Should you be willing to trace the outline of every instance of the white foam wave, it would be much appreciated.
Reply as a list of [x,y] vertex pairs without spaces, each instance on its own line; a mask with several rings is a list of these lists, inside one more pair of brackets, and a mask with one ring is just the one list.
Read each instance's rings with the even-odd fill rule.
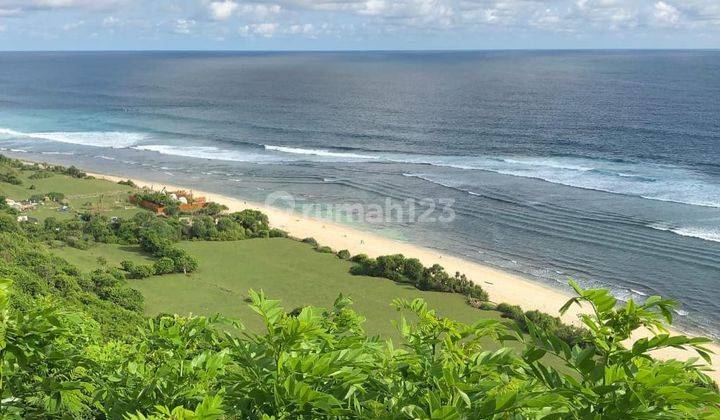
[[22,132],[5,128],[0,128],[0,136],[7,137],[24,138],[28,138],[97,147],[116,148],[126,148],[137,144],[147,139],[147,135],[143,133],[111,131],[109,132],[93,131],[83,132]]
[[323,149],[308,149],[289,147],[268,145],[264,145],[265,150],[275,151],[289,154],[306,155],[335,158],[354,159],[373,160],[377,160],[378,156],[365,155],[352,153],[336,152],[330,151]]
[[215,160],[241,162],[265,163],[278,162],[283,160],[266,154],[264,154],[235,150],[222,149],[212,146],[180,146],[151,144],[132,147],[133,149],[156,152],[162,154],[176,156]]
[[681,236],[692,237],[715,242],[720,242],[720,228],[683,227],[674,226],[663,223],[652,223],[647,226],[653,229],[671,232]]
[[426,159],[414,157],[406,162],[413,163],[423,163],[439,166],[470,170],[483,170],[513,176],[538,179],[553,183],[580,188],[633,196],[653,200],[711,207],[720,207],[720,183],[703,174],[679,167],[665,166],[643,163],[625,163],[586,159],[550,158],[456,157],[430,157]]

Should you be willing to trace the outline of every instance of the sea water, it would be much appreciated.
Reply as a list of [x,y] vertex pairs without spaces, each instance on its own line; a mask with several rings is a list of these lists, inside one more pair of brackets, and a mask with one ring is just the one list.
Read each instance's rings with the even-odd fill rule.
[[500,51],[492,52],[436,52],[206,53],[196,52],[0,53],[0,152],[17,157],[78,165],[86,169],[197,187],[261,202],[278,190],[292,195],[296,205],[387,205],[387,201],[434,204],[441,200],[452,203],[453,220],[429,222],[407,217],[398,220],[346,221],[384,234],[527,275],[541,282],[564,288],[570,276],[588,287],[608,287],[620,299],[640,299],[656,293],[682,302],[677,318],[684,328],[718,337],[720,326],[720,51]]

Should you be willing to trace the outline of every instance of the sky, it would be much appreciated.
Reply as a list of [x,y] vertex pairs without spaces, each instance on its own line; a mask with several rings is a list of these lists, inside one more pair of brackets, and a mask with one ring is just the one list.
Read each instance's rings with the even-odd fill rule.
[[495,49],[651,48],[720,48],[720,0],[343,0],[0,0],[0,50],[308,50]]

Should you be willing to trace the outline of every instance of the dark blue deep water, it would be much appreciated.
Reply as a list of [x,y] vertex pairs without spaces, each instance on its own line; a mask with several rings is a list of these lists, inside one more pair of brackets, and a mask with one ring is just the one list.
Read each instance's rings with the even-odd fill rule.
[[411,218],[364,225],[367,229],[522,273],[561,288],[570,275],[584,284],[608,287],[621,299],[659,294],[681,300],[680,321],[687,328],[717,336],[720,331],[720,51],[642,51],[546,52],[280,53],[0,53],[0,147],[3,153],[23,158],[73,164],[92,170],[184,184],[259,201],[275,190],[294,194],[297,207],[309,203],[382,204],[390,200],[454,200],[455,219],[451,222],[421,223]]

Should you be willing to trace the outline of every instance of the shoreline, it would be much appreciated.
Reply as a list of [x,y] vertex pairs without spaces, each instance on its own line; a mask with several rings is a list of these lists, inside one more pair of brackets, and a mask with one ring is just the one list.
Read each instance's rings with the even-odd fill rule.
[[[492,302],[519,305],[525,310],[538,310],[559,317],[558,309],[573,295],[510,272],[464,259],[425,247],[384,237],[378,234],[361,230],[334,222],[293,213],[254,202],[221,194],[189,188],[167,183],[88,172],[88,175],[114,182],[130,179],[139,186],[159,190],[164,188],[168,190],[190,189],[195,194],[205,196],[208,201],[213,201],[227,206],[231,212],[246,209],[257,209],[268,215],[271,226],[287,231],[292,236],[300,238],[313,237],[322,245],[331,247],[335,251],[346,249],[353,255],[364,253],[373,258],[381,255],[398,254],[416,258],[427,266],[437,263],[443,266],[448,273],[460,272],[487,291]],[[685,360],[699,357],[694,351],[667,348],[652,352],[653,356],[663,360],[672,359]],[[720,382],[720,343],[712,342],[706,346],[713,352],[711,371],[705,372],[717,382]],[[575,305],[560,319],[569,324],[582,325],[578,317],[585,310]],[[638,330],[631,341],[651,335],[648,330]],[[674,329],[669,328],[671,334],[683,334]],[[705,363],[701,358],[698,363]]]
[[[419,259],[424,265],[428,266],[436,263],[442,265],[448,273],[460,272],[487,291],[492,302],[504,302],[520,306],[525,310],[538,310],[559,317],[558,310],[572,295],[509,272],[420,246],[387,238],[371,232],[367,232],[330,221],[308,217],[258,203],[211,192],[187,188],[172,184],[149,181],[135,178],[130,178],[136,185],[159,190],[164,189],[171,190],[192,190],[195,194],[205,196],[207,200],[226,205],[230,211],[238,211],[244,209],[257,209],[268,215],[272,226],[287,231],[290,235],[300,238],[313,237],[322,245],[329,246],[335,251],[346,249],[353,255],[364,253],[371,257],[398,253]],[[653,352],[653,356],[664,360],[671,359],[686,360],[692,357],[699,357],[694,351],[671,348],[667,348]],[[706,373],[720,383],[720,344],[714,342],[706,346],[711,350],[712,370]],[[580,325],[579,316],[583,310],[575,304],[561,319],[568,324]],[[129,179],[121,177],[96,173],[87,174],[115,182]],[[650,333],[646,330],[638,330],[631,340],[647,337]],[[681,334],[677,330],[670,328],[671,334]]]

